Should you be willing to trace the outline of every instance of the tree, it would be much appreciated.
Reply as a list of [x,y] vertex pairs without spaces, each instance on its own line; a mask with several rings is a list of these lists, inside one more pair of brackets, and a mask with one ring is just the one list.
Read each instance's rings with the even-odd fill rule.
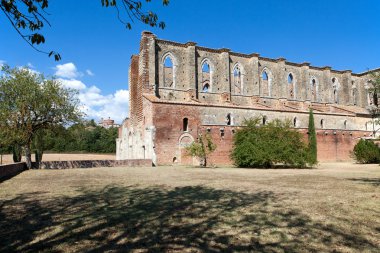
[[314,121],[313,111],[310,107],[309,114],[308,135],[308,148],[310,159],[310,163],[315,164],[317,164],[317,143],[315,126]]
[[354,157],[357,162],[362,163],[368,164],[371,163],[379,163],[380,161],[380,150],[379,148],[373,141],[369,140],[360,139],[360,140],[355,146],[353,152]]
[[375,124],[380,124],[380,120],[378,118],[380,114],[380,110],[378,106],[378,93],[380,90],[380,72],[369,72],[370,80],[371,81],[369,81],[371,85],[368,90],[373,97],[373,102],[371,106],[370,104],[367,108],[371,116],[372,120],[371,119],[373,133],[373,137],[375,137],[376,133],[379,129],[375,129]]
[[38,131],[60,125],[65,125],[70,123],[77,122],[81,119],[82,115],[79,109],[79,101],[77,98],[77,91],[70,89],[64,88],[59,81],[53,79],[51,80],[46,79],[40,74],[35,73],[26,68],[16,68],[12,69],[6,66],[2,69],[4,74],[0,79],[0,130],[10,143],[17,143],[24,147],[26,159],[27,167],[31,169],[31,144],[33,139]]
[[231,155],[232,159],[237,166],[255,168],[253,167],[269,168],[279,164],[287,166],[302,167],[313,164],[309,160],[308,152],[306,143],[304,143],[302,134],[291,127],[291,123],[289,120],[283,121],[276,119],[261,126],[262,118],[256,117],[251,119],[245,120],[244,124],[245,126],[237,130],[234,136],[234,146]]
[[[45,36],[40,32],[45,25],[51,26],[46,17],[48,15],[46,11],[49,5],[49,0],[0,0],[0,9],[20,36],[24,40],[33,48],[39,52],[47,54],[49,57],[54,56],[55,61],[59,61],[61,58],[60,54],[54,51],[47,52],[39,49],[35,46],[45,43]],[[145,10],[144,7],[143,1],[133,0],[101,0],[102,7],[111,7],[116,9],[118,20],[129,29],[133,28],[131,22],[137,20],[152,27],[165,28],[165,23],[158,20],[158,17],[156,13],[150,10]],[[162,0],[163,5],[166,6],[169,4],[169,0]],[[145,4],[151,2],[151,0],[145,0]],[[128,19],[123,18],[123,12]]]
[[193,156],[198,157],[201,161],[201,166],[206,167],[207,167],[207,165],[208,155],[215,151],[217,147],[213,142],[211,137],[208,133],[204,135],[200,133],[196,142],[194,142],[187,147],[186,148],[187,154]]

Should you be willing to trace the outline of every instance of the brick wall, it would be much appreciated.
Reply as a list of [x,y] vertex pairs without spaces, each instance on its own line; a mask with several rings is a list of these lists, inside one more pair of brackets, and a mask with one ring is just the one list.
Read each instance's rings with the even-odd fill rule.
[[14,176],[20,173],[26,169],[26,164],[23,162],[19,163],[17,163],[5,165],[0,165],[0,182],[1,182]]
[[[204,116],[205,110],[202,106],[163,104],[153,104],[154,124],[156,128],[156,135],[154,140],[157,157],[157,164],[160,165],[177,163],[184,164],[194,164],[195,160],[190,157],[186,156],[181,140],[186,137],[190,136],[195,141],[200,132],[204,133],[208,131],[217,147],[214,153],[210,155],[209,162],[216,164],[225,165],[231,164],[230,155],[233,143],[233,136],[238,127],[218,124],[212,125],[204,125],[201,120]],[[345,130],[329,129],[317,129],[318,160],[322,162],[327,161],[348,161],[352,159],[350,154],[358,140],[362,137],[370,135],[370,131]],[[188,118],[188,131],[183,131],[183,118]],[[304,135],[305,140],[307,140],[307,128],[298,128]]]

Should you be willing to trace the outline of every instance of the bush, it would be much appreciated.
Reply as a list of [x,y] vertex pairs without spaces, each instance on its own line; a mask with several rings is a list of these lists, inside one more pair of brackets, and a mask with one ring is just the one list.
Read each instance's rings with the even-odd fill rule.
[[310,157],[306,143],[303,140],[302,134],[291,128],[290,121],[282,121],[277,119],[262,126],[260,126],[261,118],[255,118],[245,121],[245,127],[237,131],[234,137],[234,147],[230,157],[234,160],[236,166],[241,167],[255,167],[268,168],[280,164],[287,166],[298,167],[304,167],[307,165],[312,165],[312,161],[310,164]]
[[368,164],[371,163],[379,163],[380,161],[380,150],[379,148],[373,141],[361,139],[355,146],[353,152],[354,157],[357,162],[362,163]]

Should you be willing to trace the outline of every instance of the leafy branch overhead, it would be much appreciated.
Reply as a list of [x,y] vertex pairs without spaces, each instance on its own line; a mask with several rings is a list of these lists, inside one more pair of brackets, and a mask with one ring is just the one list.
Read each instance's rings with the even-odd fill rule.
[[[45,36],[43,35],[42,30],[45,25],[52,26],[46,17],[51,14],[46,12],[49,5],[49,0],[0,0],[0,8],[12,26],[26,43],[28,43],[32,48],[41,53],[47,54],[50,57],[54,57],[55,61],[61,60],[61,57],[59,53],[55,51],[44,51],[38,48],[37,46],[46,42]],[[153,11],[144,9],[144,2],[150,4],[151,0],[140,1],[128,0],[101,0],[102,7],[112,7],[116,9],[118,18],[128,29],[132,29],[132,23],[136,20],[153,27],[165,28],[165,23],[159,20],[158,15]],[[163,5],[166,6],[169,4],[169,0],[162,0]],[[127,18],[122,18],[124,14]]]
[[[143,1],[121,0],[120,1],[116,0],[101,0],[102,6],[107,7],[113,7],[117,9],[118,18],[128,29],[132,29],[132,23],[134,20],[138,20],[152,27],[158,27],[162,29],[166,28],[165,27],[165,23],[163,21],[159,21],[158,16],[155,12],[149,10],[144,12],[143,7]],[[122,17],[122,12],[125,11],[127,15],[129,21],[125,21]],[[169,0],[162,0],[163,5],[166,6],[169,4]],[[146,3],[151,2],[151,0],[145,0]]]

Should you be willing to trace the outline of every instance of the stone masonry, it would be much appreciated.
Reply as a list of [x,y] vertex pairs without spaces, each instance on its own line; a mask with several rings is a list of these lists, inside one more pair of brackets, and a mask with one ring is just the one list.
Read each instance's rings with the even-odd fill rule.
[[143,32],[140,44],[140,54],[132,56],[129,72],[130,106],[130,118],[125,120],[119,130],[119,137],[117,141],[117,159],[151,159],[155,165],[172,164],[195,164],[196,160],[186,155],[184,148],[196,139],[201,132],[209,132],[218,148],[209,159],[216,164],[232,164],[229,156],[232,146],[233,133],[241,126],[244,119],[259,116],[263,116],[263,124],[275,118],[291,120],[296,128],[307,136],[308,116],[309,108],[313,108],[317,132],[318,156],[319,161],[342,161],[350,159],[350,152],[360,138],[372,138],[374,127],[368,108],[377,105],[377,94],[371,93],[370,73],[380,69],[373,70],[363,73],[353,73],[349,70],[339,71],[327,67],[316,67],[306,63],[292,63],[283,58],[273,59],[262,57],[258,54],[244,54],[233,52],[226,48],[216,49],[202,47],[193,42],[180,43],[158,39],[155,35],[149,32]]

